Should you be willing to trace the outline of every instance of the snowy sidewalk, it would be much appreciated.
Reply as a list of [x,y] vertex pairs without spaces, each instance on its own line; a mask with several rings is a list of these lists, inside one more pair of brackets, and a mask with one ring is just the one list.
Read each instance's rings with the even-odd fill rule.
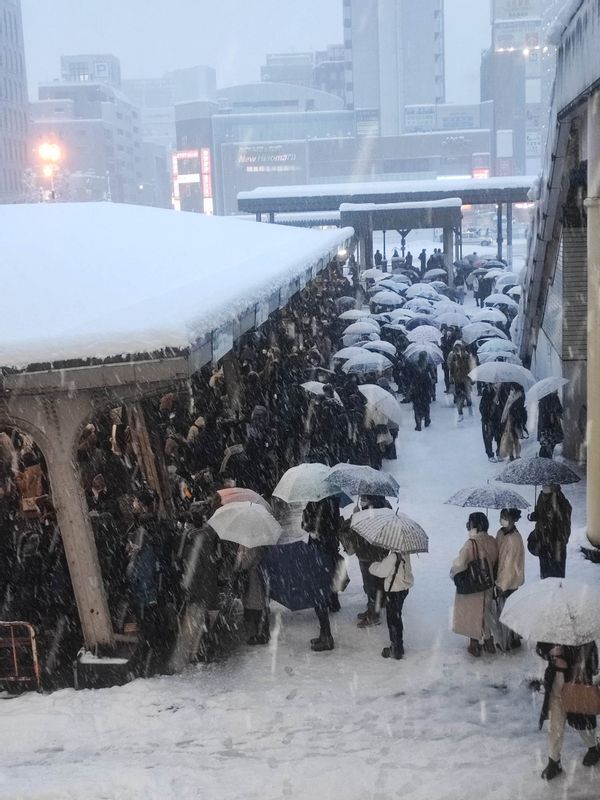
[[[355,615],[365,607],[356,559],[350,559],[351,584],[341,598],[343,612],[332,616],[336,649],[329,653],[311,653],[308,640],[318,632],[313,612],[274,611],[274,638],[266,649],[240,646],[224,661],[189,669],[183,676],[141,680],[124,687],[94,692],[65,690],[49,696],[30,695],[1,701],[0,800],[252,800],[256,799],[342,800],[507,800],[548,798],[591,800],[600,796],[600,771],[582,768],[583,748],[574,732],[567,730],[563,759],[565,775],[549,786],[538,777],[546,761],[546,734],[537,730],[541,696],[529,694],[527,679],[542,675],[544,663],[525,647],[512,655],[472,659],[466,652],[466,640],[449,632],[454,587],[448,576],[451,562],[465,538],[468,510],[442,505],[457,489],[493,479],[503,467],[485,459],[478,410],[459,427],[454,409],[438,383],[438,401],[433,407],[431,428],[415,433],[411,407],[405,404],[405,423],[399,433],[398,460],[385,465],[401,482],[400,507],[424,526],[430,537],[430,553],[413,559],[415,586],[405,603],[405,660],[398,662],[381,659],[380,650],[387,642],[387,627],[357,630]],[[583,537],[585,487],[583,483],[564,490],[574,506],[574,531],[569,553],[568,574],[598,581],[599,571],[576,554]],[[527,554],[528,579],[538,578],[537,562]],[[525,538],[532,527],[523,517],[520,528]],[[497,530],[498,512],[490,512],[492,531]],[[519,487],[526,498],[533,501],[533,488]]]

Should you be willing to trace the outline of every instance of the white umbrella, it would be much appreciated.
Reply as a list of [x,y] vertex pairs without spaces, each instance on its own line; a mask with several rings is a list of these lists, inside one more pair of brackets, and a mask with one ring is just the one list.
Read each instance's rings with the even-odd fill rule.
[[488,306],[503,305],[509,308],[516,310],[518,309],[518,304],[510,297],[504,294],[500,293],[495,293],[488,296],[485,300],[485,305]]
[[436,300],[441,299],[442,296],[433,288],[429,284],[421,283],[417,283],[408,288],[405,294],[408,299],[413,299],[419,297]]
[[262,505],[249,502],[234,502],[220,507],[207,522],[221,539],[234,542],[249,548],[264,546],[270,546],[276,544],[282,533],[282,528],[269,511]]
[[380,329],[379,324],[374,320],[370,318],[366,318],[362,320],[351,324],[345,328],[342,335],[352,335],[374,333],[372,332],[378,333]]
[[518,298],[521,296],[522,292],[522,287],[520,286],[515,286],[513,287],[507,291],[507,295],[510,295],[511,298]]
[[387,278],[377,282],[376,287],[379,289],[388,289],[398,294],[408,288],[408,283],[399,283],[393,280]]
[[499,288],[508,285],[514,285],[518,284],[519,280],[519,275],[514,272],[505,272],[496,279],[496,287]]
[[408,332],[407,337],[411,342],[419,343],[432,342],[439,343],[441,339],[441,332],[435,327],[427,325],[422,325]]
[[412,343],[407,346],[404,351],[405,357],[409,357],[415,353],[426,352],[430,355],[438,356],[441,359],[440,364],[443,360],[443,354],[439,346],[433,342],[425,342],[421,343]]
[[385,277],[385,273],[383,271],[376,268],[370,268],[360,273],[360,278],[377,280],[379,278]]
[[533,641],[572,646],[579,646],[600,639],[600,587],[562,578],[547,578],[524,586],[508,598],[501,615],[500,622],[520,635]]
[[349,347],[357,345],[362,346],[362,342],[367,341],[376,341],[380,339],[380,335],[371,328],[372,332],[363,334],[355,333],[342,336],[342,345],[345,347]]
[[374,353],[367,350],[363,350],[361,356],[353,357],[346,361],[342,367],[345,372],[349,374],[354,374],[381,373],[393,367],[392,362],[382,354],[378,353]]
[[471,318],[473,322],[485,322],[506,324],[507,318],[503,312],[496,308],[490,308],[486,309],[482,309],[473,314]]
[[332,358],[338,360],[346,360],[353,357],[362,355],[362,346],[349,346],[343,348],[339,350],[333,354]]
[[331,468],[328,482],[350,495],[380,495],[388,497],[396,496],[400,488],[397,479],[385,472],[368,466],[340,463]]
[[[302,384],[301,383],[301,387],[310,394],[317,396],[323,396],[324,392],[323,391],[324,384],[318,381],[309,381]],[[334,397],[335,401],[341,405],[343,405],[342,401],[337,392],[334,392]]]
[[391,393],[382,387],[372,384],[366,384],[358,387],[360,392],[367,399],[367,404],[370,408],[379,412],[390,421],[398,425],[402,424],[402,410],[400,405]]
[[462,337],[466,344],[470,344],[481,338],[490,338],[495,337],[507,340],[508,338],[505,333],[489,323],[480,322],[476,322],[463,327],[462,333]]
[[498,488],[494,486],[487,485],[480,487],[471,487],[460,490],[444,503],[461,507],[493,509],[513,508],[522,509],[528,508],[530,504],[521,496],[512,490],[504,488]]
[[356,309],[352,309],[345,311],[338,316],[339,320],[351,322],[358,321],[369,318],[369,312],[364,310]]
[[391,355],[395,357],[397,354],[397,349],[392,343],[384,341],[378,341],[374,342],[367,342],[362,345],[363,349],[369,350],[373,352],[380,352],[386,355]]
[[502,383],[515,383],[520,384],[526,391],[535,384],[535,378],[529,370],[521,366],[502,362],[491,362],[489,363],[480,365],[470,372],[469,376],[473,382]]
[[440,277],[447,277],[447,270],[439,268],[437,268],[426,271],[422,278],[425,280],[433,280]]
[[456,326],[461,328],[471,323],[465,312],[457,311],[458,312],[444,311],[444,312],[435,316],[436,322],[441,325],[443,324],[452,326]]
[[330,468],[324,464],[316,463],[306,463],[288,469],[284,474],[273,491],[272,494],[287,503],[307,502],[317,502],[325,498],[339,493],[340,489],[336,489],[330,480],[327,484],[325,479],[330,475]]
[[404,307],[405,309],[413,311],[427,315],[432,315],[435,313],[432,305],[428,301],[423,298],[416,298],[408,301],[407,302]]
[[485,273],[485,277],[486,279],[490,278],[494,279],[499,277],[504,274],[505,274],[505,270],[498,268],[492,268]]
[[570,381],[564,378],[552,376],[539,381],[526,393],[526,400],[529,405],[536,402],[562,388]]
[[444,361],[444,359],[442,355],[430,350],[426,349],[427,343],[422,344],[414,344],[413,346],[416,350],[405,351],[405,358],[412,363],[418,363],[421,354],[424,353],[429,361],[435,366],[441,365]]
[[518,348],[514,343],[507,340],[497,339],[489,339],[479,346],[478,350],[478,354],[484,353],[507,352],[517,353]]
[[407,554],[428,552],[428,538],[424,530],[420,525],[403,513],[384,508],[382,509],[372,509],[356,512],[351,519],[351,528],[368,542],[383,549]]
[[383,291],[379,291],[370,298],[370,302],[374,304],[388,307],[398,307],[404,305],[404,300],[401,295],[391,290],[385,290]]
[[413,318],[418,316],[418,312],[411,309],[406,307],[392,310],[389,315],[393,321],[406,320]]
[[498,362],[514,364],[522,366],[522,360],[515,354],[509,351],[499,351],[495,352],[483,352],[485,353],[478,352],[478,359],[480,364],[484,364],[495,361]]

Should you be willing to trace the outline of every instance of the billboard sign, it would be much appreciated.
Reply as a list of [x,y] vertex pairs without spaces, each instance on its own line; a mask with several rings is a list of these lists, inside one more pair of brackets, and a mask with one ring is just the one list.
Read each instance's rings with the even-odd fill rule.
[[542,13],[542,0],[494,0],[493,10],[494,18],[494,23],[498,20],[515,20],[536,18],[540,18]]

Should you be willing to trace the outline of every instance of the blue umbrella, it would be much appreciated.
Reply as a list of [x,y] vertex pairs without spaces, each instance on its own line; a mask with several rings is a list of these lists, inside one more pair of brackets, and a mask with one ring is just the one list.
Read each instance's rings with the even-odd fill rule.
[[311,608],[329,601],[331,594],[336,565],[332,556],[326,553],[316,544],[301,541],[292,544],[270,547],[261,562],[261,568],[268,578],[270,597],[292,611]]

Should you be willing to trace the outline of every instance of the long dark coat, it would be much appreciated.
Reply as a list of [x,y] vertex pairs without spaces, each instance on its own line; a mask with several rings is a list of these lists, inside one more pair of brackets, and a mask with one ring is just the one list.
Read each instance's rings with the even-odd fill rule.
[[[565,672],[565,682],[573,682],[588,685],[593,684],[593,677],[598,671],[598,652],[595,641],[578,647],[563,646],[563,657],[568,666]],[[550,696],[557,669],[549,659],[549,653],[557,645],[541,642],[537,644],[536,653],[549,662],[544,675],[544,700],[539,722],[540,730],[549,715]],[[596,729],[596,716],[579,714],[567,713],[568,724],[576,730]]]
[[538,421],[538,441],[541,446],[552,450],[558,444],[564,440],[564,436],[562,424],[563,408],[559,398],[555,392],[539,400]]

